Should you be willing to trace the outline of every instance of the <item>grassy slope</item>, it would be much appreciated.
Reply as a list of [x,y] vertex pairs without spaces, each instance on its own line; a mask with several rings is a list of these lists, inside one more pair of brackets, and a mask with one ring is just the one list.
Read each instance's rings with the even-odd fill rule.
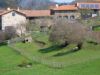
[[68,68],[60,69],[54,69],[46,67],[42,65],[36,64],[38,65],[33,65],[33,67],[28,69],[26,69],[14,70],[2,73],[1,75],[45,75],[43,74],[50,75],[99,75],[100,73],[99,68],[100,70],[100,66],[99,62],[100,64],[100,59],[98,59],[84,63],[74,65],[70,66],[66,67]]
[[[15,66],[18,62],[19,64],[20,60],[24,59],[18,54],[12,50],[8,47],[7,46],[3,46],[1,47],[0,48],[0,68],[3,67],[1,68],[5,67],[3,68],[8,67],[10,67]],[[16,60],[15,61],[15,59],[16,59]]]
[[[69,66],[70,65],[79,63],[89,61],[90,59],[90,61],[94,59],[100,58],[100,52],[99,48],[100,50],[100,45],[96,45],[96,46],[92,44],[88,44],[86,43],[84,44],[84,48],[81,50],[77,52],[71,53],[65,53],[69,51],[70,51],[71,47],[74,47],[72,45],[61,50],[56,50],[58,49],[52,50],[51,51],[47,49],[42,52],[38,46],[33,43],[32,44],[28,43],[24,44],[22,43],[18,43],[16,46],[20,48],[21,49],[22,49],[28,53],[32,55],[41,58],[39,59],[44,59],[52,62],[53,61],[58,62],[62,62]],[[62,52],[62,55],[56,56],[54,56],[60,53],[61,54]],[[66,54],[63,54],[64,53]]]
[[[16,69],[14,70],[19,69],[17,65],[19,65],[22,61],[26,60],[29,61],[27,59],[21,56],[21,55],[10,48],[6,46],[1,46],[0,49],[0,73],[9,71]],[[1,75],[2,74],[0,74],[0,75]]]
[[100,31],[100,26],[95,28],[94,27],[94,31]]
[[[34,65],[30,68],[19,68],[15,70],[6,71],[2,71],[3,68],[9,68],[16,67],[16,65],[20,63],[24,58],[17,53],[6,46],[4,46],[0,47],[0,75],[46,75],[44,74],[49,75],[99,75],[100,73],[99,68],[100,70],[100,52],[99,48],[100,50],[100,45],[95,46],[95,45],[85,43],[84,46],[84,48],[78,52],[73,53],[69,53],[61,56],[57,56],[55,57],[54,55],[59,53],[63,53],[70,50],[73,46],[74,45],[71,45],[67,48],[65,48],[61,50],[56,50],[50,51],[43,53],[45,52],[41,52],[38,50],[42,48],[36,45],[38,44],[32,43],[33,44],[28,43],[24,44],[22,43],[18,43],[16,46],[19,48],[24,50],[24,51],[29,53],[35,56],[39,56],[37,57],[43,58],[52,62],[53,61],[62,62],[66,63],[67,66],[66,67],[61,69],[57,69],[51,68],[41,64],[32,64]],[[42,39],[43,41],[44,37],[42,38],[41,36],[41,41]],[[47,42],[46,38],[48,37],[45,37],[45,40]],[[48,46],[47,44],[46,48]],[[37,39],[39,39],[38,37]]]

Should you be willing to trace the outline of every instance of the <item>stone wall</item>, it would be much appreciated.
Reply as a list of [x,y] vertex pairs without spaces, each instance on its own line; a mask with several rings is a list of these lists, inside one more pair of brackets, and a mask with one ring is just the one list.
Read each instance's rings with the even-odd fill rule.
[[56,16],[65,17],[70,20],[71,19],[74,17],[74,19],[76,19],[80,18],[81,14],[77,11],[63,11],[65,12],[58,11],[56,12],[55,10],[54,15]]

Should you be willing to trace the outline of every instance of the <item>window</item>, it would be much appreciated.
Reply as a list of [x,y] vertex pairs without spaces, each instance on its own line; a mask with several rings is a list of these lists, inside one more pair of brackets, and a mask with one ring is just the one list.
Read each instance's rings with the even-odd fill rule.
[[62,18],[62,16],[59,16],[59,18]]
[[66,19],[68,19],[68,16],[65,16]]
[[94,4],[90,4],[90,8],[94,8]]
[[13,11],[12,16],[15,16],[15,12],[14,13]]
[[85,8],[85,5],[83,4],[80,5],[81,8]]
[[98,9],[99,9],[99,5],[97,4],[95,4],[95,8]]
[[86,4],[86,8],[89,8],[89,4]]
[[70,15],[70,19],[75,19],[75,16],[73,14],[71,17]]
[[81,5],[78,7],[83,8],[95,9],[99,9],[99,4],[80,4]]

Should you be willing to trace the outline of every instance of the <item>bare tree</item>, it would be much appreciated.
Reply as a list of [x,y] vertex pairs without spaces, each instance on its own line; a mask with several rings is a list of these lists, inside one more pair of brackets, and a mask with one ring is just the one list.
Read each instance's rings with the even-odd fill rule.
[[0,31],[0,43],[4,42],[6,40],[5,33],[6,32]]
[[24,36],[26,32],[26,29],[27,23],[22,22],[22,23],[17,24],[16,29],[17,34],[20,36]]
[[92,40],[91,42],[96,45],[99,44],[100,44],[100,32],[96,31],[92,31],[90,36],[92,37],[89,37],[93,39]]
[[5,35],[6,39],[10,39],[15,37],[16,35],[16,29],[12,26],[8,26],[6,27],[5,28]]
[[84,25],[83,25],[79,22],[75,20],[71,21],[68,21],[64,18],[58,18],[60,19],[55,19],[54,21],[54,25],[52,27],[52,31],[50,35],[50,41],[57,43],[55,44],[60,44],[64,46],[64,47],[71,43],[73,43],[77,44],[78,49],[81,49],[83,41],[85,37],[86,30]]
[[42,19],[37,19],[35,20],[35,24],[39,29],[39,31],[48,31],[52,24],[52,19],[48,18],[40,18]]
[[52,24],[52,19],[48,18],[38,18],[40,19],[35,19],[28,22],[26,26],[27,31],[31,31],[29,32],[34,31],[48,31]]

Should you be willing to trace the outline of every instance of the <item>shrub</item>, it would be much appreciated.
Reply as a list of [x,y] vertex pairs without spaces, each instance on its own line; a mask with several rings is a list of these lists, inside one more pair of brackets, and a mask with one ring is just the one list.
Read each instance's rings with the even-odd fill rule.
[[68,21],[64,18],[59,18],[61,19],[56,19],[54,22],[54,26],[53,24],[50,36],[50,41],[51,41],[57,44],[61,44],[62,46],[62,43],[64,47],[65,46],[69,44],[70,43],[74,43],[79,45],[77,45],[79,48],[79,50],[82,45],[83,40],[84,41],[86,33],[86,29],[84,25],[76,20]]
[[16,35],[16,29],[12,26],[7,26],[5,29],[5,36],[7,40],[15,37]]
[[6,38],[5,37],[5,32],[1,31],[0,32],[0,43],[4,42]]

